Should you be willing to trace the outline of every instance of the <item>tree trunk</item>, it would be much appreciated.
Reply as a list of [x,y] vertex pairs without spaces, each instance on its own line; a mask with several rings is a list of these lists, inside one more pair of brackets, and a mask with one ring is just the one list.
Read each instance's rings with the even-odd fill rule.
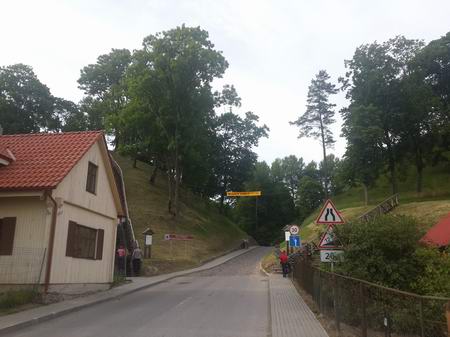
[[321,115],[320,118],[320,122],[321,134],[323,153],[323,165],[324,177],[324,181],[325,189],[324,187],[325,193],[325,199],[327,199],[329,198],[328,187],[328,173],[326,159],[326,147],[325,140],[324,129]]
[[224,192],[222,192],[220,198],[220,202],[219,213],[222,214],[223,214],[223,208],[225,195]]
[[224,180],[222,187],[222,192],[220,198],[220,204],[219,213],[222,214],[223,214],[224,208],[224,201],[226,193],[227,185],[227,177],[225,177]]
[[415,153],[416,159],[416,166],[417,174],[416,187],[416,191],[419,195],[422,191],[423,177],[423,170],[424,166],[421,149],[420,148],[418,144],[416,144],[416,149]]
[[168,213],[174,215],[173,209],[174,205],[174,176],[173,178],[174,173],[170,161],[168,161],[167,169],[168,183],[168,190],[169,194],[168,205]]
[[388,134],[385,134],[386,143],[388,155],[388,168],[389,168],[392,187],[392,194],[396,194],[398,191],[397,179],[396,172],[396,164],[394,155],[390,138]]
[[364,192],[364,203],[366,207],[368,204],[368,188],[366,184],[364,183],[362,183],[363,188]]
[[181,176],[180,169],[178,165],[177,166],[175,174],[175,182],[174,199],[174,203],[175,211],[174,216],[178,216],[180,212],[180,208],[179,197],[180,194],[179,191]]
[[149,181],[151,185],[155,185],[155,183],[157,175],[158,167],[156,162],[155,161],[155,165],[154,167],[150,178]]

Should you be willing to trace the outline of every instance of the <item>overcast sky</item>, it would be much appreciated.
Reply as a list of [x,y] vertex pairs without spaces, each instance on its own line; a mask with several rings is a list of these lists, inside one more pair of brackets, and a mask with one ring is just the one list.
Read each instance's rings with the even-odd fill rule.
[[[188,0],[184,1],[166,0],[28,0],[0,0],[0,65],[24,63],[32,66],[39,79],[50,88],[53,95],[78,102],[82,96],[76,82],[82,67],[95,61],[100,54],[108,53],[113,48],[138,49],[145,36],[180,25],[199,26],[209,31],[211,40],[224,54],[230,65],[223,79],[214,83],[217,88],[226,83],[235,84],[243,103],[240,113],[251,110],[270,128],[270,138],[262,140],[256,151],[261,159],[271,163],[275,158],[293,154],[303,157],[307,161],[321,159],[320,143],[312,139],[297,139],[298,130],[288,124],[304,112],[308,87],[311,80],[320,69],[327,69],[334,82],[345,72],[344,59],[350,59],[358,45],[375,41],[383,41],[400,34],[429,41],[440,37],[450,30],[450,1],[439,0],[376,0],[298,0],[258,1],[242,0]],[[333,130],[338,140],[333,152],[340,157],[345,151],[345,141],[340,138],[340,117]],[[346,103],[342,95],[332,99],[341,107]]]

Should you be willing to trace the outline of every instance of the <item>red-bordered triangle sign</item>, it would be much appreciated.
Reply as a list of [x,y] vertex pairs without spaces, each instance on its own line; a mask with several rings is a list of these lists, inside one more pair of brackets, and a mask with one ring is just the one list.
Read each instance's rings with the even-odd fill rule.
[[323,234],[319,244],[319,249],[333,249],[338,248],[341,246],[335,236],[334,231],[334,227],[333,225],[329,225],[325,233]]
[[316,221],[317,224],[341,224],[345,223],[345,222],[342,216],[337,210],[335,206],[329,198],[325,203]]

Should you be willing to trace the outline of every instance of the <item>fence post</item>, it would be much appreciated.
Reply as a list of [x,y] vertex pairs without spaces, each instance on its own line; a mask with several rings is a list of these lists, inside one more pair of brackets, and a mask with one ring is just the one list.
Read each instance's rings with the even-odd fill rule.
[[322,272],[319,270],[319,301],[319,310],[322,314],[323,313],[322,300]]
[[336,326],[339,336],[340,336],[340,324],[338,308],[338,288],[336,275],[333,272],[333,302],[334,312],[335,316]]
[[446,316],[447,322],[448,336],[450,336],[450,301],[449,301],[446,306]]
[[362,318],[362,322],[361,326],[362,330],[362,337],[367,337],[367,320],[366,303],[366,299],[364,286],[361,282],[359,283],[360,289],[361,302]]
[[420,311],[420,321],[421,333],[421,337],[424,337],[424,327],[423,310],[423,299],[424,298],[420,297],[419,307]]

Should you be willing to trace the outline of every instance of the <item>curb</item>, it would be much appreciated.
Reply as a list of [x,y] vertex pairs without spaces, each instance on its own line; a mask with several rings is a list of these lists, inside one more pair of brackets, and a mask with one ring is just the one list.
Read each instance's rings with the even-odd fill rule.
[[[176,278],[212,269],[232,260],[253,250],[259,246],[253,246],[245,250],[241,253],[219,264],[209,267],[194,271],[191,270],[181,271],[179,275],[173,275],[155,282],[138,287],[125,292],[91,302],[82,304],[69,308],[54,312],[38,317],[33,318],[13,325],[2,328],[0,326],[0,334],[11,332],[22,329],[22,328],[34,325],[53,319],[93,306],[107,302],[136,292],[165,282]],[[203,268],[201,266],[196,268]]]

